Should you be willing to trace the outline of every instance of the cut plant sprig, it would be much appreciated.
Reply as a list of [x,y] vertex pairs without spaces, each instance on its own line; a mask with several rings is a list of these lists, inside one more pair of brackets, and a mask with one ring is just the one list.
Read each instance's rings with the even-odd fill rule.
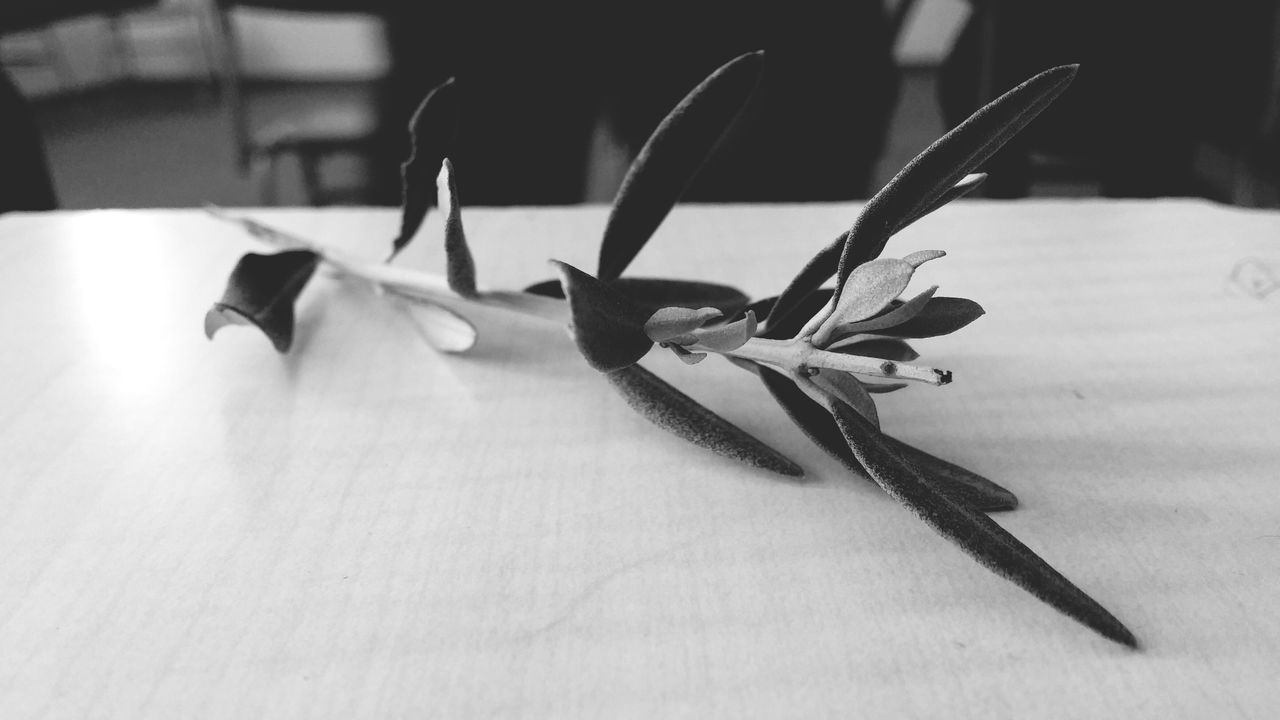
[[[800,466],[639,365],[656,343],[692,365],[715,353],[754,374],[799,430],[853,474],[872,482],[975,560],[1111,640],[1134,648],[1138,642],[1122,623],[985,514],[1017,507],[1017,497],[990,480],[884,433],[872,395],[901,389],[909,381],[943,386],[951,372],[912,363],[919,355],[905,340],[950,334],[979,318],[984,310],[972,300],[937,296],[937,286],[912,295],[904,294],[916,268],[945,254],[928,249],[897,259],[879,257],[891,236],[976,187],[983,179],[978,166],[1053,101],[1069,84],[1077,68],[1068,65],[1043,72],[994,100],[921,153],[865,205],[849,230],[817,253],[776,297],[751,302],[735,288],[696,281],[624,277],[625,270],[657,229],[750,96],[760,74],[762,55],[752,53],[733,59],[692,90],[659,125],[623,181],[603,233],[597,276],[553,260],[560,281],[535,283],[525,293],[484,290],[478,286],[447,151],[457,119],[452,83],[428,95],[411,124],[415,150],[403,173],[405,196],[400,234],[392,241],[392,258],[415,236],[433,202],[444,214],[445,276],[372,262],[215,210],[281,251],[271,256],[248,254],[236,265],[223,298],[206,317],[207,333],[231,321],[255,323],[285,353],[292,339],[293,303],[320,263],[368,284],[426,317],[428,340],[445,350],[463,351],[474,342],[475,328],[455,310],[481,304],[566,324],[581,354],[635,410],[659,427],[727,458],[786,476],[802,475]],[[428,188],[435,167],[440,167],[434,188]],[[889,378],[895,382],[868,382],[862,378]],[[821,287],[834,275],[835,287]]]
[[752,338],[740,347],[729,351],[721,351],[698,344],[685,347],[692,352],[720,352],[724,355],[769,365],[789,373],[812,376],[822,369],[899,380],[912,381],[937,386],[946,385],[952,381],[951,371],[878,358],[846,354],[820,349],[805,339],[782,341],[763,338]]

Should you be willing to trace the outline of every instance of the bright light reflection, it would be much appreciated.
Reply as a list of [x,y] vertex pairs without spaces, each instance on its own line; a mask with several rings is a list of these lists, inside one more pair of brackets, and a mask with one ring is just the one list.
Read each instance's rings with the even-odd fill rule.
[[[178,271],[182,266],[183,237],[176,237],[174,227],[162,217],[116,211],[100,211],[71,217],[69,241],[62,246],[71,275],[75,306],[83,323],[83,333],[89,355],[85,360],[108,374],[102,388],[131,396],[163,388],[180,358],[171,333],[181,307]],[[198,332],[198,317],[191,326]]]

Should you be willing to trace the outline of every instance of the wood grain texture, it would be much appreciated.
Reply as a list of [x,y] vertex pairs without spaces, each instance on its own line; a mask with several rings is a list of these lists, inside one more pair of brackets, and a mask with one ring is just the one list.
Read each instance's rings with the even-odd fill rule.
[[[941,247],[949,256],[921,267],[911,286],[978,300],[988,314],[957,334],[912,343],[930,364],[955,371],[955,383],[876,396],[886,432],[1010,487],[1023,504],[996,520],[1126,620],[1145,647],[1135,655],[1096,637],[968,561],[883,495],[810,444],[751,377],[719,361],[689,367],[655,352],[645,366],[806,467],[810,483],[785,483],[672,438],[630,411],[583,362],[561,327],[470,311],[481,337],[472,356],[435,354],[387,300],[319,273],[301,297],[294,351],[280,357],[255,330],[228,327],[210,344],[199,323],[239,254],[257,247],[232,227],[190,210],[0,216],[0,601],[0,707],[5,718],[724,717],[1270,717],[1280,702],[1280,536],[1280,392],[1273,370],[1280,344],[1278,293],[1258,298],[1230,281],[1280,267],[1280,214],[1185,201],[958,201],[913,225],[891,241],[887,255]],[[628,272],[705,279],[766,296],[856,215],[857,204],[678,207]],[[489,287],[520,287],[547,276],[546,258],[591,265],[607,208],[467,210],[469,243]],[[281,227],[380,258],[399,221],[392,210],[255,211]],[[396,262],[443,271],[442,225],[437,213]]]

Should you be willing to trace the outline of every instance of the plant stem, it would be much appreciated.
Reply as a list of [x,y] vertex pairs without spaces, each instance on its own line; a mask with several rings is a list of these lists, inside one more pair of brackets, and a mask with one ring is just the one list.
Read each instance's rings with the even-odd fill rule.
[[[278,246],[310,249],[341,273],[367,282],[377,290],[411,299],[436,303],[447,307],[473,305],[480,305],[566,325],[570,318],[567,301],[560,299],[512,291],[481,291],[476,298],[464,298],[450,288],[445,277],[434,273],[363,260],[248,219],[232,217],[216,207],[207,207],[207,211],[215,217],[238,224],[260,239]],[[807,376],[813,367],[880,377],[917,381],[939,386],[951,382],[951,372],[870,357],[830,352],[816,348],[806,335],[814,331],[807,326],[795,340],[776,340],[754,337],[738,348],[726,352],[699,345],[688,346],[689,351],[714,353],[774,365],[793,375]],[[812,319],[808,325],[815,326],[830,311],[830,306]]]
[[[869,357],[829,352],[817,348],[805,340],[775,340],[760,338],[751,338],[743,346],[721,354],[768,364],[782,369],[789,374],[807,375],[813,367],[881,377],[915,381],[941,386],[949,383],[952,377],[949,371]],[[716,352],[696,345],[687,348],[692,351]]]

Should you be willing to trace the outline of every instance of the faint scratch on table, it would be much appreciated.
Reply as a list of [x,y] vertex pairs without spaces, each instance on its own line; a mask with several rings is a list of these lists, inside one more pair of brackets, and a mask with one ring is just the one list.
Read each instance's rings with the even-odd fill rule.
[[706,532],[671,546],[658,550],[625,563],[589,582],[568,600],[560,611],[550,620],[530,629],[513,635],[511,639],[517,641],[528,641],[545,634],[564,624],[577,614],[578,610],[610,584],[619,578],[644,566],[655,563],[681,551],[703,540],[712,533]]

